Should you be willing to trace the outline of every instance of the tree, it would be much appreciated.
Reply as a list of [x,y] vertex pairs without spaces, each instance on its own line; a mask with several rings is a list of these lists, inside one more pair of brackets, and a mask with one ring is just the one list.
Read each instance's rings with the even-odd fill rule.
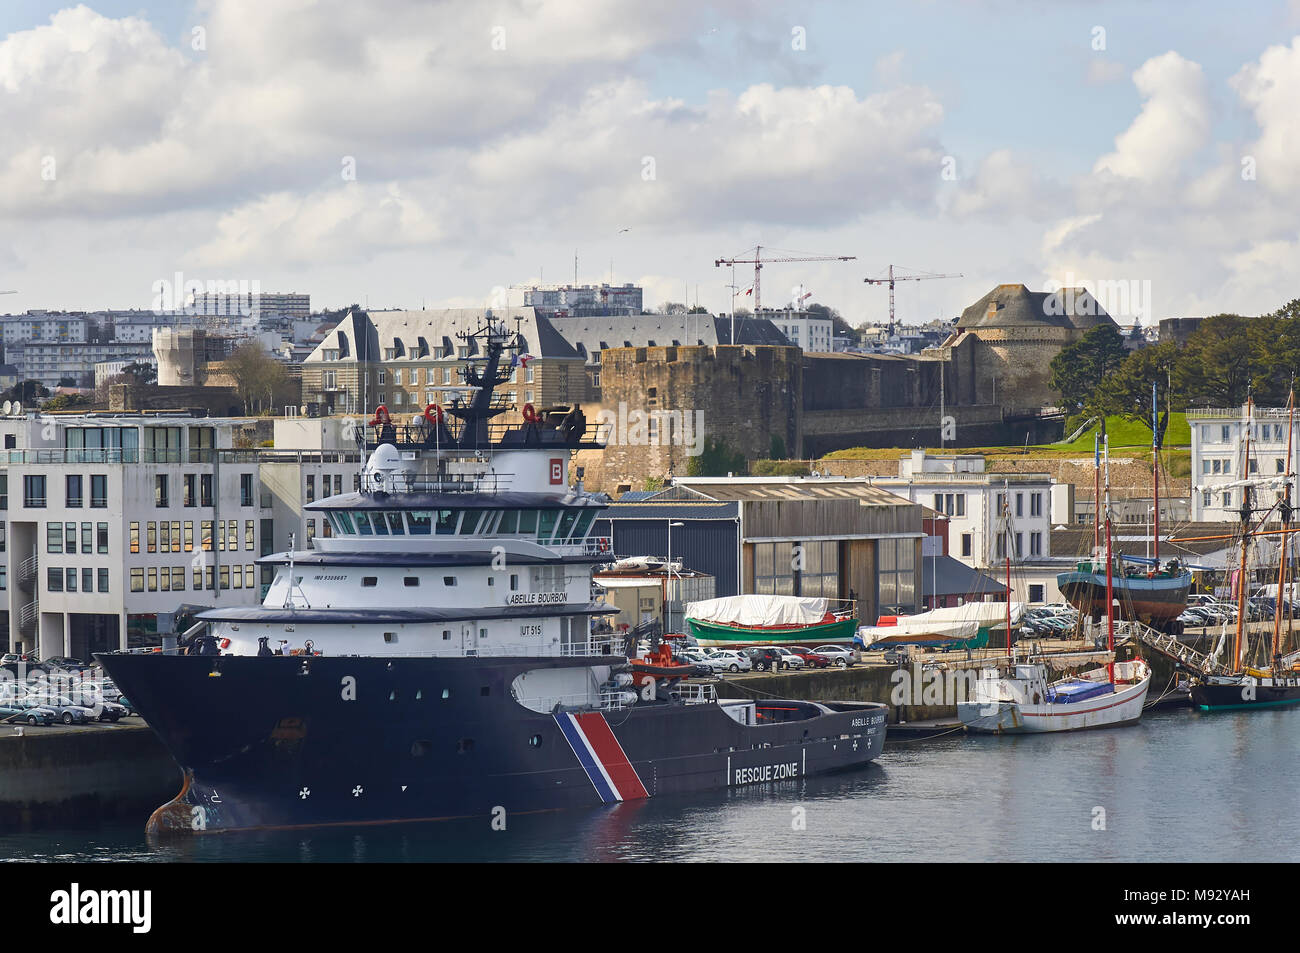
[[42,411],[58,411],[90,406],[95,402],[81,394],[61,394],[46,400],[42,405]]
[[4,393],[5,399],[17,401],[30,405],[34,404],[38,399],[48,397],[51,393],[41,382],[34,380],[26,380],[16,384]]
[[150,385],[156,383],[157,377],[157,367],[153,364],[146,362],[135,362],[124,367],[122,373],[133,377],[136,383],[143,385]]
[[1233,314],[1219,314],[1205,319],[1189,337],[1174,369],[1174,386],[1190,400],[1202,399],[1217,407],[1234,407],[1243,404],[1253,381],[1257,378],[1265,380],[1267,365],[1259,346],[1262,337],[1267,343],[1276,337],[1272,321],[1267,329],[1256,323],[1266,319],[1248,318]]
[[743,453],[731,451],[725,442],[707,437],[701,454],[688,458],[688,476],[726,476],[729,472],[742,474],[746,471],[747,462]]
[[1156,384],[1160,393],[1159,404],[1164,411],[1158,424],[1162,441],[1168,422],[1168,411],[1171,407],[1179,410],[1186,409],[1185,395],[1170,393],[1169,382],[1180,357],[1180,350],[1171,341],[1132,352],[1120,367],[1106,377],[1096,389],[1084,408],[1088,414],[1099,416],[1120,416],[1141,422],[1150,429],[1152,422],[1152,383]]
[[277,395],[283,396],[288,390],[288,375],[283,365],[272,357],[258,341],[252,340],[237,348],[224,362],[225,372],[235,381],[235,389],[244,405],[246,415],[255,404],[268,408],[275,406]]
[[1119,368],[1128,357],[1122,337],[1113,324],[1101,324],[1086,332],[1080,340],[1063,348],[1050,363],[1050,386],[1061,394],[1063,405],[1071,410],[1088,404],[1094,392],[1110,373]]
[[690,308],[687,313],[690,314],[709,314],[708,309],[699,305],[697,305]]
[[665,301],[659,307],[659,312],[663,314],[683,314],[688,313],[687,306],[682,303],[669,301]]

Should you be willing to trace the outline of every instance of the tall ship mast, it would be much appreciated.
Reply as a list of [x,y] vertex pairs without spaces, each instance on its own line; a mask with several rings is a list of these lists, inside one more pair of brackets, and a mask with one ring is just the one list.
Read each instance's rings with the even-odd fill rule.
[[310,548],[262,557],[276,572],[261,606],[207,609],[187,637],[183,652],[110,653],[96,656],[161,739],[183,772],[181,792],[149,817],[148,831],[199,832],[470,817],[581,806],[788,779],[866,764],[878,756],[885,736],[885,704],[721,700],[693,666],[676,665],[666,648],[638,659],[635,643],[608,623],[616,608],[592,600],[592,570],[615,559],[608,540],[591,534],[606,499],[567,482],[571,454],[604,445],[577,407],[539,411],[525,404],[521,418],[496,393],[520,358],[521,338],[488,314],[477,330],[460,334],[468,355],[462,374],[470,396],[403,424],[379,406],[366,434],[367,458],[359,490],[307,504],[331,529]]
[[[1063,597],[1083,614],[1097,621],[1107,615],[1113,605],[1112,589],[1117,591],[1119,619],[1138,621],[1160,631],[1177,634],[1182,631],[1177,619],[1185,610],[1193,579],[1191,572],[1173,559],[1161,564],[1159,552],[1160,525],[1159,518],[1159,492],[1161,433],[1156,386],[1152,385],[1152,452],[1154,523],[1153,559],[1107,552],[1105,569],[1098,565],[1101,546],[1100,488],[1096,506],[1098,514],[1094,520],[1094,544],[1092,560],[1078,564],[1074,570],[1058,574],[1057,583]],[[1102,473],[1099,441],[1095,456],[1095,474],[1099,488]]]

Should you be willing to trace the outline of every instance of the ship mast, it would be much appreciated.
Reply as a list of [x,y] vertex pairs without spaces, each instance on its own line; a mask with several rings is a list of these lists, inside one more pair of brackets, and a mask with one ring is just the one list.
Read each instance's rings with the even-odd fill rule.
[[1093,556],[1094,560],[1101,543],[1100,538],[1100,504],[1101,500],[1100,479],[1101,467],[1100,460],[1102,433],[1104,429],[1104,417],[1103,421],[1094,437],[1094,535]]
[[1109,681],[1114,682],[1114,605],[1111,521],[1110,514],[1109,452],[1107,436],[1104,450],[1106,474],[1105,485],[1105,526],[1107,605],[1107,640],[1108,650],[1111,654],[1107,667]]
[[1277,593],[1274,609],[1274,627],[1272,651],[1272,664],[1275,676],[1281,675],[1280,626],[1287,568],[1287,556],[1290,546],[1287,532],[1291,515],[1291,482],[1292,438],[1294,419],[1294,388],[1293,383],[1288,398],[1288,431],[1283,498],[1279,505],[1283,532],[1280,543],[1280,552]]
[[1153,441],[1153,551],[1154,563],[1152,568],[1153,574],[1159,570],[1159,474],[1160,462],[1159,457],[1160,437],[1157,396],[1157,385],[1153,381],[1152,388],[1152,419]]
[[1011,606],[1012,596],[1011,573],[1011,551],[1012,537],[1010,529],[1009,482],[1004,480],[1003,509],[1005,566],[1006,576],[1007,597],[1006,610],[1006,624],[1008,656],[1014,663],[1014,655],[1012,645]]
[[1243,455],[1242,459],[1243,493],[1241,510],[1242,532],[1240,563],[1237,584],[1237,601],[1238,613],[1234,646],[1234,671],[1241,672],[1243,668],[1242,654],[1244,638],[1247,549],[1249,544],[1251,507],[1251,487],[1248,481],[1250,452],[1250,431],[1253,414],[1253,397],[1248,396],[1243,421]]

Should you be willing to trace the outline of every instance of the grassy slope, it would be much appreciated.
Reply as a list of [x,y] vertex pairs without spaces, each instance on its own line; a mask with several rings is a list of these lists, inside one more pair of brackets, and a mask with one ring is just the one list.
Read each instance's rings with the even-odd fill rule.
[[[984,453],[991,456],[1042,457],[1074,456],[1092,454],[1094,435],[1098,428],[1094,426],[1069,443],[1061,442],[1046,445],[977,447],[973,448],[946,448],[943,453]],[[1106,423],[1112,451],[1121,448],[1136,448],[1149,449],[1151,442],[1150,429],[1138,422],[1119,417],[1110,417]],[[852,448],[828,453],[824,459],[881,459],[896,460],[903,451],[897,448]],[[1165,442],[1165,448],[1185,448],[1190,446],[1190,428],[1183,413],[1173,413],[1170,419]],[[1172,471],[1190,465],[1187,451],[1165,449],[1166,466]],[[928,453],[940,453],[939,448],[929,448]]]

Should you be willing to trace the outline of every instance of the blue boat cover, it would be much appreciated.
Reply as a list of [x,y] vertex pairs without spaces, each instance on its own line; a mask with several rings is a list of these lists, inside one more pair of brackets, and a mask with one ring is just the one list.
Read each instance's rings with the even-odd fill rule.
[[1081,680],[1069,682],[1048,688],[1047,697],[1047,702],[1059,704],[1064,703],[1073,703],[1113,693],[1116,687],[1111,683],[1099,683]]

